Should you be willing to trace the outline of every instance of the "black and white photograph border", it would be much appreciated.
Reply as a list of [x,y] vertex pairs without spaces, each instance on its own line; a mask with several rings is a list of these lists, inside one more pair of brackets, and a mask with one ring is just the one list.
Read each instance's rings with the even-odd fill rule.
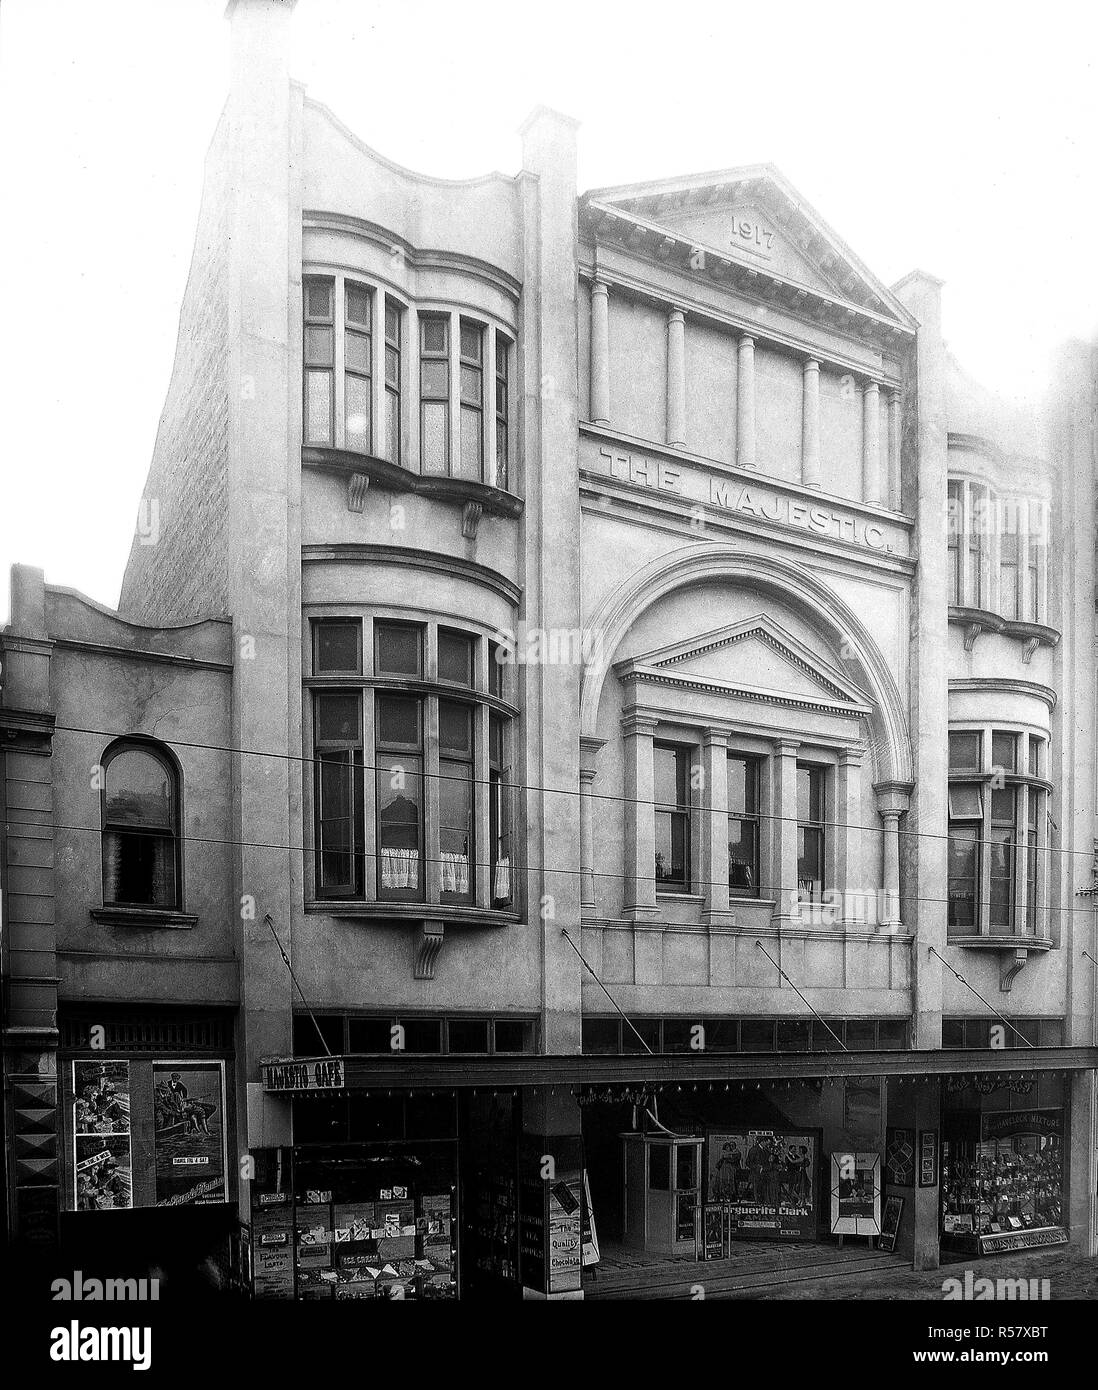
[[756,1335],[782,1332],[782,1305],[796,1300],[808,1358],[834,1333],[833,1304],[873,1301],[889,1334],[880,1364],[1067,1362],[1098,1287],[1098,501],[1097,11],[1078,3],[744,7],[367,0],[5,0],[0,10],[0,164],[10,212],[0,228],[0,430],[0,940],[5,1289],[31,1312],[25,1339],[35,1368],[109,1360],[170,1374],[172,1340],[194,1325],[290,1329],[390,1319],[378,1302],[430,1303],[423,1320],[566,1301],[589,1326],[662,1304],[751,1302]]

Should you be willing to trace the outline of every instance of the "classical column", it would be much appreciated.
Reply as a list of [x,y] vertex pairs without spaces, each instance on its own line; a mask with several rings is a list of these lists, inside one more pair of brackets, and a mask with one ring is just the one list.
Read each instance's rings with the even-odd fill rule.
[[875,381],[869,381],[863,388],[863,501],[880,506],[881,500],[879,384]]
[[902,504],[901,455],[902,401],[900,389],[892,389],[889,393],[889,488],[888,503],[894,509],[899,510]]
[[590,409],[592,423],[608,425],[610,417],[609,309],[608,304],[608,287],[603,281],[595,280],[591,287],[590,381]]
[[583,736],[580,740],[580,791],[581,911],[584,916],[595,914],[597,903],[594,882],[594,846],[592,792],[592,785],[598,771],[595,765],[598,752],[604,744],[604,740]]
[[667,385],[666,408],[666,443],[675,448],[685,448],[686,385],[685,380],[685,317],[683,311],[675,309],[669,312],[667,322]]
[[803,365],[802,418],[802,482],[804,486],[816,488],[821,487],[820,464],[819,363],[816,359],[807,359]]
[[625,795],[624,818],[624,871],[623,915],[628,918],[650,918],[656,913],[654,782],[653,738],[657,725],[656,720],[635,714],[628,714],[622,719]]
[[739,341],[738,356],[736,462],[741,467],[750,468],[755,466],[756,457],[755,446],[755,394],[754,339],[744,334]]
[[878,899],[878,929],[887,933],[895,933],[901,929],[899,821],[910,804],[911,783],[884,782],[874,784],[878,812],[882,821],[881,844],[881,875]]
[[863,749],[846,749],[839,753],[836,795],[836,885],[843,894],[843,921],[862,926],[872,921],[873,894],[864,874],[861,792]]
[[702,801],[709,811],[702,813],[700,831],[700,878],[706,901],[703,911],[703,920],[710,925],[729,925],[730,909],[728,872],[728,780],[727,769],[729,728],[710,728],[705,730],[702,743],[702,762],[704,777]]
[[771,896],[776,900],[774,919],[776,925],[795,922],[799,916],[798,887],[797,755],[800,744],[794,740],[779,740],[774,744],[772,812]]

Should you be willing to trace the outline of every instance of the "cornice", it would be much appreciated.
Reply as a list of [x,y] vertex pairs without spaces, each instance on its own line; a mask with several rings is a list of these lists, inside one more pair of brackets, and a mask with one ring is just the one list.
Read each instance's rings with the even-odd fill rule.
[[408,547],[364,542],[326,543],[302,545],[302,563],[341,563],[358,564],[385,563],[407,566],[414,569],[429,570],[452,577],[456,574],[498,593],[513,607],[518,607],[523,592],[521,587],[500,573],[468,559]]

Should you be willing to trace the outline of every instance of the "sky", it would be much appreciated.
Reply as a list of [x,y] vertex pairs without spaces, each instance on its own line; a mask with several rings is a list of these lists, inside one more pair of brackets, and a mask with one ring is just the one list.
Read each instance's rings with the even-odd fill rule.
[[[696,3],[677,6],[622,0],[464,0],[300,0],[293,20],[292,74],[370,146],[419,172],[457,178],[520,168],[519,125],[536,102],[554,106],[579,120],[580,189],[772,161],[886,284],[919,267],[944,279],[944,332],[959,361],[990,388],[1021,403],[1041,397],[1060,341],[1098,332],[1098,4],[926,0],[920,4]],[[0,7],[0,306],[0,624],[8,620],[8,567],[16,561],[43,567],[49,580],[115,606],[170,372],[198,209],[203,158],[226,95],[229,41],[222,0],[5,0]]]

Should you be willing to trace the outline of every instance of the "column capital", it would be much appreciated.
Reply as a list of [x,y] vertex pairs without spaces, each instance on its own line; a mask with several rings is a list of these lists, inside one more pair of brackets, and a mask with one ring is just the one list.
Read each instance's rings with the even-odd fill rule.
[[728,741],[732,735],[731,727],[713,726],[704,729],[702,738],[703,746],[710,746],[727,745]]
[[650,716],[635,712],[627,712],[622,717],[620,722],[622,731],[625,736],[653,736],[658,726],[658,720]]
[[756,340],[754,335],[749,333],[741,333],[738,342],[741,349],[746,347],[753,348]]
[[675,306],[669,306],[667,310],[668,322],[674,322],[685,323],[685,311]]
[[820,370],[820,362],[817,358],[807,357],[802,364],[802,373],[807,374],[814,373],[818,374]]
[[608,296],[609,290],[607,282],[599,278],[594,278],[591,283],[590,291],[591,295]]
[[840,751],[838,757],[838,762],[840,767],[856,767],[862,765],[866,751],[864,748],[845,748]]
[[868,379],[863,383],[861,388],[863,395],[879,395],[881,382],[873,379]]
[[901,387],[895,386],[887,387],[890,404],[895,405],[901,404],[903,392]]
[[593,759],[605,744],[607,740],[587,735],[581,735],[580,740],[581,761],[585,757]]
[[800,740],[782,738],[775,741],[774,746],[775,752],[780,756],[794,756],[801,746]]
[[909,809],[910,799],[914,784],[909,782],[893,781],[885,781],[872,784],[876,799],[878,812],[882,817],[895,815],[897,818]]

